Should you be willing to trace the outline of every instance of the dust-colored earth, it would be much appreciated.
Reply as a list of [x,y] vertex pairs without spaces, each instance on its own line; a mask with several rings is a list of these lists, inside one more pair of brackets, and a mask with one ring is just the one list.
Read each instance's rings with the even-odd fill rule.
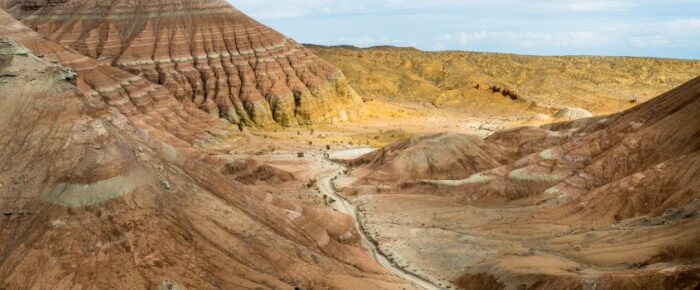
[[[345,73],[350,83],[364,98],[394,100],[400,102],[412,101],[426,103],[441,107],[456,107],[475,116],[498,116],[519,115],[534,102],[538,110],[545,112],[570,107],[581,108],[596,114],[607,114],[617,112],[649,100],[700,75],[700,61],[650,58],[575,56],[549,57],[460,51],[430,52],[420,51],[412,48],[380,47],[362,49],[349,46],[328,47],[308,45],[316,54],[337,66]],[[495,93],[493,86],[502,89]],[[509,90],[514,94],[507,94],[502,90]]]
[[576,57],[538,57],[462,52],[430,53],[398,48],[304,47],[255,21],[221,0],[107,1],[3,1],[0,18],[0,289],[619,289],[698,289],[700,282],[700,90],[699,61],[634,58]]

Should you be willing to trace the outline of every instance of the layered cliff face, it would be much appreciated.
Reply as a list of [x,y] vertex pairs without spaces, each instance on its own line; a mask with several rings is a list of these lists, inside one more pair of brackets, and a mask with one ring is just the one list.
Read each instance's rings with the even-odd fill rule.
[[0,10],[0,173],[0,289],[72,289],[76,288],[181,289],[266,289],[364,287],[389,289],[410,287],[387,273],[362,250],[351,217],[330,210],[290,201],[239,183],[218,170],[224,162],[197,144],[226,134],[223,123],[202,111],[180,104],[167,89],[105,63],[97,61],[43,38]]
[[283,126],[293,126],[323,122],[345,121],[356,116],[361,108],[361,102],[340,71],[291,39],[253,20],[223,0],[169,0],[147,1],[106,0],[92,1],[68,0],[49,3],[38,1],[36,5],[27,5],[26,1],[11,1],[4,6],[8,12],[41,34],[96,60],[107,62],[167,88],[183,103],[237,124],[265,126],[277,123]]

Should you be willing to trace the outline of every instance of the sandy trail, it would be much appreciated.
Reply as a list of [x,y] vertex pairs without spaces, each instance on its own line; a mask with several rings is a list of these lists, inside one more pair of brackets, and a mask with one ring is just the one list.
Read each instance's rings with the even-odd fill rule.
[[355,158],[360,156],[374,151],[378,149],[375,148],[366,147],[364,148],[357,148],[338,151],[333,152],[329,154],[330,158],[330,159],[334,160],[349,159]]
[[[356,206],[342,196],[336,190],[333,181],[337,178],[342,175],[346,168],[341,164],[323,159],[320,160],[337,168],[336,170],[329,173],[320,179],[319,184],[319,194],[324,194],[335,199],[334,207],[338,211],[352,216],[356,227],[361,237],[362,244],[367,251],[373,256],[376,261],[390,272],[424,289],[444,289],[427,279],[403,269],[390,260],[378,247],[364,228],[359,219],[359,213]],[[330,156],[334,159],[343,159],[358,156],[373,151],[373,148],[360,148],[333,152]]]

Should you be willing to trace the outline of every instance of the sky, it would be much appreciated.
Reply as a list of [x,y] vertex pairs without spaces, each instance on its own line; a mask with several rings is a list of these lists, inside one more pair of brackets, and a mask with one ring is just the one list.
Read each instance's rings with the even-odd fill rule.
[[250,16],[300,42],[327,45],[347,44],[362,47],[381,45],[410,46],[425,50],[463,50],[541,55],[600,55],[643,56],[700,59],[700,0],[582,0],[578,1],[566,0],[361,0],[228,0],[235,6]]

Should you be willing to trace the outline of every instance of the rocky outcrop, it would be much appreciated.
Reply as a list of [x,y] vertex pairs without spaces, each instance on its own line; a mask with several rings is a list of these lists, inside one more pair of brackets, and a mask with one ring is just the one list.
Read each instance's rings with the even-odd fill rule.
[[493,93],[499,93],[503,95],[505,97],[507,97],[514,101],[517,100],[521,99],[521,96],[516,92],[512,90],[507,88],[503,88],[499,86],[491,86],[490,89]]
[[280,184],[295,180],[296,178],[293,173],[288,172],[268,164],[262,164],[259,161],[251,159],[247,159],[245,160],[235,160],[226,164],[222,170],[222,173],[233,176],[238,182],[245,184],[254,184],[258,182],[263,182],[267,184]]
[[117,66],[153,83],[164,86],[188,107],[197,108],[233,123],[255,126],[267,126],[275,123],[285,126],[305,125],[321,122],[338,122],[354,118],[361,109],[361,100],[350,87],[340,71],[296,42],[250,18],[223,0],[169,0],[147,1],[105,0],[91,1],[69,0],[50,4],[40,3],[30,10],[15,1],[5,5],[8,12],[43,35],[94,59]]

